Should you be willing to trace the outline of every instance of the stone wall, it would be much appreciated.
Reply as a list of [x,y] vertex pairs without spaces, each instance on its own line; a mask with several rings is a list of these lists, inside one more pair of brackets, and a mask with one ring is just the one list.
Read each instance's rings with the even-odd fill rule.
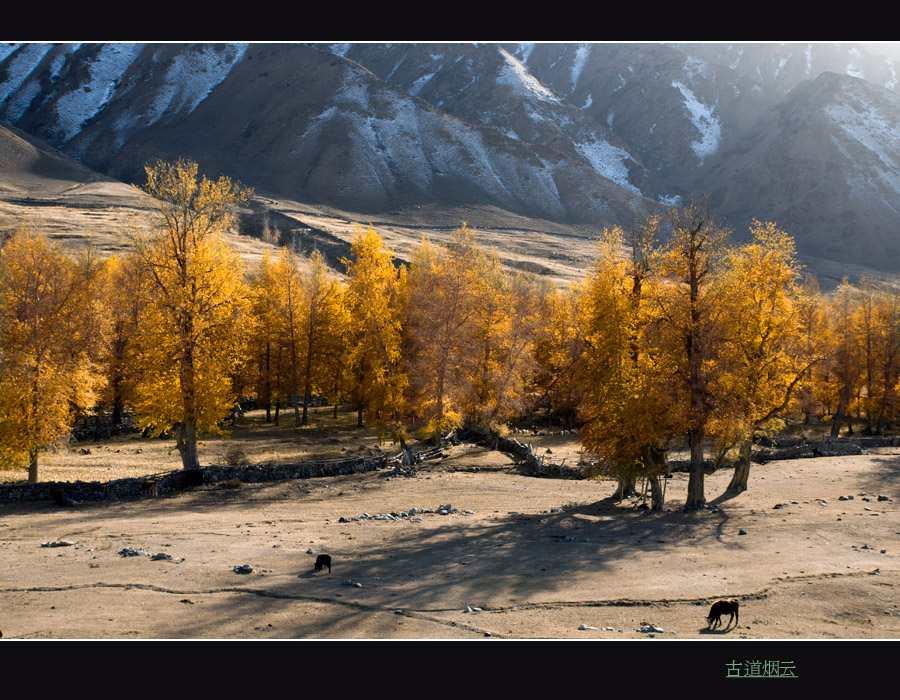
[[246,483],[343,475],[378,470],[386,467],[398,459],[385,455],[371,457],[353,457],[341,459],[303,462],[294,464],[276,464],[272,463],[250,466],[229,466],[211,465],[192,472],[180,470],[162,475],[149,475],[143,478],[120,479],[108,482],[44,482],[36,484],[0,484],[0,503],[21,501],[54,500],[54,490],[61,489],[66,497],[77,502],[112,500],[137,497],[141,495],[141,485],[148,480],[158,481],[160,493],[169,493],[204,484],[212,484],[233,479]]

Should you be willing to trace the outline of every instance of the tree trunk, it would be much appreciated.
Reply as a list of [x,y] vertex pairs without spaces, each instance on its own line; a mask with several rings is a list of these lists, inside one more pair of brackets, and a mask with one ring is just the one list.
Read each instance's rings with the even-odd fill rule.
[[29,454],[28,483],[37,483],[38,479],[38,452],[35,448]]
[[357,414],[357,427],[360,428],[364,427],[363,414],[363,408],[359,407]]
[[650,487],[651,495],[651,512],[662,512],[664,503],[664,492],[662,486],[662,480],[667,469],[665,453],[665,450],[654,446],[647,446],[642,451],[642,458],[644,466],[645,477]]
[[655,474],[648,477],[651,493],[651,512],[662,512],[664,503],[664,496],[661,482],[662,478],[659,474]]
[[750,462],[752,447],[752,438],[747,438],[741,445],[739,458],[734,470],[732,478],[725,492],[738,494],[747,490],[750,470]]
[[842,422],[843,422],[846,408],[849,400],[850,387],[845,385],[840,389],[839,396],[839,403],[836,411],[834,415],[831,430],[831,437],[838,437]]
[[121,375],[117,372],[112,382],[113,396],[113,407],[111,419],[112,426],[120,426],[122,422],[123,408],[124,402],[121,391],[121,386],[122,380]]
[[633,472],[627,476],[619,478],[616,492],[614,494],[613,498],[618,502],[630,497],[637,495],[636,484],[637,475]]
[[188,470],[200,470],[199,459],[197,449],[197,435],[196,426],[188,424],[182,423],[177,426],[177,433],[176,444],[182,460],[183,469]]
[[266,347],[266,359],[265,363],[266,367],[265,374],[265,385],[264,389],[265,393],[266,411],[266,423],[271,422],[271,350],[270,343],[267,342]]
[[684,508],[688,510],[700,509],[706,506],[704,486],[703,457],[703,428],[697,428],[690,431],[689,440],[691,455],[687,498]]
[[311,391],[309,383],[307,382],[304,393],[302,415],[302,425],[304,426],[308,425],[308,408],[310,403],[311,397]]

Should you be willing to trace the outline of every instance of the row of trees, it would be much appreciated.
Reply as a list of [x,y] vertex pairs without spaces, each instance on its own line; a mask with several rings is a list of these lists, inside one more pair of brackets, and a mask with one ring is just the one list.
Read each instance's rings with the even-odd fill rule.
[[619,479],[623,493],[642,477],[650,482],[654,508],[661,508],[666,451],[685,439],[692,453],[687,508],[704,506],[704,446],[713,440],[718,461],[730,450],[740,453],[731,490],[747,488],[751,437],[785,415],[808,420],[827,413],[836,432],[848,414],[866,417],[867,429],[878,433],[896,416],[900,355],[900,295],[885,285],[845,283],[828,297],[801,278],[791,238],[773,224],[753,223],[750,243],[733,247],[702,205],[690,204],[667,219],[651,218],[629,232],[607,229],[599,239],[595,264],[583,283],[563,290],[527,274],[508,272],[494,253],[483,250],[464,224],[447,246],[421,241],[407,266],[398,265],[374,229],[357,229],[343,282],[332,276],[319,253],[303,260],[286,248],[249,270],[222,240],[235,206],[247,200],[250,193],[224,177],[214,182],[198,175],[196,164],[181,161],[148,167],[145,191],[158,203],[152,231],[134,238],[134,252],[121,258],[67,257],[42,237],[22,228],[7,239],[0,253],[0,454],[6,463],[28,463],[30,480],[37,480],[38,454],[64,438],[76,414],[106,409],[117,422],[128,404],[144,430],[174,434],[185,469],[197,469],[197,435],[219,431],[239,395],[254,395],[278,419],[281,405],[292,405],[294,424],[305,425],[313,395],[352,401],[363,419],[404,446],[410,432],[434,437],[470,421],[502,433],[505,422],[536,408],[578,417],[585,449],[600,456],[600,470]]

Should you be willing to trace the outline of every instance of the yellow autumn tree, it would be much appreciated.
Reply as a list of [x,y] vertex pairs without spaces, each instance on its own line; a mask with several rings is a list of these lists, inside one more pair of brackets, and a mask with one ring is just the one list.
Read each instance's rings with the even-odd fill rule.
[[[831,437],[837,437],[848,413],[853,409],[855,398],[864,382],[863,371],[863,355],[857,332],[858,327],[859,301],[856,288],[845,278],[840,285],[831,293],[827,309],[827,322],[829,327],[826,366],[827,373],[826,380],[832,417]],[[852,423],[848,422],[848,429],[852,435]]]
[[435,245],[425,239],[415,250],[411,260],[405,304],[404,352],[408,364],[410,409],[421,426],[422,435],[428,437],[441,435],[462,425],[463,418],[462,407],[467,386],[465,373],[473,352],[471,335],[476,306],[476,289],[479,283],[477,267],[473,260],[459,255],[465,245],[459,238],[463,235],[459,230],[455,235],[458,245],[454,248]]
[[858,284],[857,296],[859,300],[856,323],[856,330],[861,357],[863,382],[861,387],[860,408],[866,419],[864,433],[880,435],[886,423],[896,415],[900,399],[897,392],[897,385],[900,378],[900,293],[893,286],[864,277]]
[[544,297],[546,321],[536,333],[534,355],[537,369],[534,375],[535,396],[533,404],[551,410],[565,417],[567,426],[571,427],[577,410],[582,401],[583,389],[579,374],[585,349],[584,335],[580,321],[582,317],[581,305],[585,294],[582,284],[574,284],[568,289],[553,289]]
[[313,393],[324,393],[333,387],[334,355],[340,354],[343,331],[347,322],[344,311],[344,298],[339,283],[329,272],[321,252],[315,250],[306,262],[288,248],[283,248],[272,268],[272,282],[268,292],[271,298],[274,323],[288,361],[290,392],[293,400],[296,426],[308,425],[308,410]]
[[112,255],[102,265],[98,279],[98,291],[97,298],[101,314],[107,325],[107,331],[97,347],[100,353],[100,369],[106,380],[100,398],[100,405],[111,411],[110,424],[116,427],[122,423],[125,409],[130,400],[131,380],[130,367],[136,347],[134,341],[139,319],[147,294],[147,279],[137,264],[136,258],[130,255],[123,257]]
[[137,261],[149,278],[149,293],[137,331],[135,365],[138,374],[133,402],[139,425],[159,434],[173,430],[184,469],[198,470],[197,439],[201,433],[219,433],[221,420],[232,410],[236,399],[232,379],[241,355],[248,294],[243,281],[243,270],[238,254],[226,245],[222,235],[233,220],[233,207],[248,200],[250,193],[223,176],[214,181],[198,176],[198,164],[181,160],[173,164],[160,162],[146,168],[147,180],[142,190],[150,196],[155,215],[151,234],[134,236]]
[[824,415],[827,404],[827,370],[830,330],[827,321],[826,300],[815,277],[808,275],[802,281],[796,303],[798,316],[797,333],[804,354],[811,357],[817,355],[821,360],[811,366],[793,396],[786,413],[807,425]]
[[[582,401],[580,412],[583,422],[580,434],[585,450],[600,457],[599,470],[618,479],[620,497],[628,494],[637,478],[646,478],[650,486],[652,510],[662,510],[664,496],[662,477],[666,470],[665,453],[671,440],[686,428],[688,414],[676,376],[678,368],[676,357],[670,350],[673,339],[672,329],[657,316],[659,299],[672,292],[673,285],[657,275],[650,275],[649,247],[644,253],[628,256],[625,233],[618,228],[604,232],[599,241],[596,259],[584,288],[581,302],[584,351],[578,376],[581,380]],[[632,234],[649,240],[655,231],[648,227]]]
[[99,340],[92,334],[98,327],[94,294],[96,267],[77,264],[41,235],[20,227],[4,244],[0,253],[0,455],[6,464],[27,465],[29,483],[38,481],[38,456],[41,451],[57,446],[69,433],[74,412],[93,408],[101,381],[92,352]]
[[686,433],[690,454],[688,490],[685,510],[702,509],[706,503],[704,485],[704,442],[707,435],[707,426],[715,406],[712,388],[719,366],[716,362],[716,353],[721,344],[721,309],[711,284],[731,231],[717,225],[706,203],[693,201],[670,213],[669,221],[670,229],[668,240],[659,250],[658,275],[668,282],[657,286],[652,303],[667,341],[661,348],[667,357],[680,392],[679,402],[688,417]]
[[504,422],[523,411],[531,398],[529,382],[538,369],[534,354],[538,331],[546,321],[546,308],[544,300],[549,290],[548,285],[527,273],[505,271],[495,251],[482,257],[475,303],[475,320],[473,332],[473,366],[470,372],[470,393],[467,411],[468,418],[490,427]]
[[718,367],[711,392],[715,397],[715,410],[709,419],[708,430],[725,447],[740,444],[740,454],[728,491],[739,493],[747,489],[750,466],[752,435],[784,412],[799,384],[821,358],[805,341],[801,334],[800,267],[795,258],[793,239],[775,224],[754,221],[751,227],[751,242],[728,250],[712,283],[712,291],[720,311],[721,341],[714,354]]
[[253,321],[253,326],[249,336],[249,345],[248,352],[255,369],[254,378],[254,386],[259,402],[265,407],[267,423],[272,420],[272,407],[274,401],[277,417],[280,400],[287,395],[286,382],[287,372],[279,316],[276,312],[278,305],[273,291],[278,287],[280,281],[270,254],[267,250],[252,275],[251,284],[251,314]]
[[398,439],[405,448],[405,418],[408,377],[403,367],[402,346],[402,297],[405,292],[405,273],[394,266],[392,252],[385,247],[383,240],[370,225],[365,231],[357,225],[352,244],[352,259],[343,259],[347,273],[347,306],[351,330],[349,335],[350,357],[354,378],[352,392],[356,400],[360,419],[365,415],[368,422],[376,428],[382,437],[390,435]]

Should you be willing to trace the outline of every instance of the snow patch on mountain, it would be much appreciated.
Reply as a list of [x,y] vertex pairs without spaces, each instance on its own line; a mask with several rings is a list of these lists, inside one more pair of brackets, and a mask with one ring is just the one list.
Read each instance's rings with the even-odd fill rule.
[[436,74],[436,72],[432,72],[424,75],[414,81],[408,92],[414,96],[418,96],[421,90]]
[[61,142],[66,143],[79,133],[84,122],[96,115],[108,102],[116,88],[119,79],[144,48],[144,44],[104,44],[95,58],[87,64],[89,68],[90,80],[78,89],[61,96],[56,104],[59,128],[62,135]]
[[[33,101],[42,91],[41,79],[32,70],[18,89],[11,94],[3,111],[6,120],[13,123],[21,119]],[[52,59],[49,71],[49,78],[54,82],[59,76],[62,69],[66,63],[68,56],[79,48],[81,44],[69,44],[63,46],[61,51]],[[36,58],[43,59],[45,53],[38,53]]]
[[896,88],[897,84],[897,80],[895,64],[893,60],[889,58],[885,58],[884,61],[887,66],[888,66],[890,77],[887,81],[884,86],[887,89],[892,91]]
[[[214,45],[203,45],[189,48],[172,59],[150,105],[137,111],[127,111],[117,117],[113,125],[116,135],[116,148],[121,148],[133,132],[140,128],[156,123],[167,114],[184,113],[190,114],[226,77],[243,56],[247,48],[247,44],[230,44],[217,51]],[[126,89],[134,89],[133,84]]]
[[641,194],[639,190],[629,182],[628,172],[625,162],[631,158],[623,149],[614,146],[603,140],[595,138],[594,141],[575,143],[575,148],[597,173],[621,186],[626,188],[636,193]]
[[523,89],[529,94],[540,101],[558,105],[562,105],[561,101],[554,93],[544,86],[528,72],[524,63],[503,49],[498,46],[498,50],[506,65],[499,75],[499,82],[516,88]]
[[578,79],[583,71],[591,52],[591,44],[579,44],[575,53],[575,59],[571,71],[571,82],[573,90],[577,85]]
[[19,90],[32,73],[35,67],[54,47],[50,44],[6,44],[3,49],[10,48],[4,56],[0,57],[0,62],[10,57],[5,66],[7,78],[0,85],[0,104],[7,102],[14,93]]
[[166,74],[162,88],[145,118],[148,123],[153,123],[167,112],[183,112],[190,113],[227,77],[234,65],[242,59],[248,44],[228,44],[223,51],[212,45],[203,45],[189,49],[175,57]]
[[[881,108],[863,101],[861,91],[847,90],[849,99],[842,99],[825,107],[824,111],[848,138],[869,150],[883,166],[878,172],[878,178],[887,186],[896,192],[900,192],[900,165],[897,158],[897,145],[900,141],[900,124],[896,116],[888,117]],[[838,144],[842,151],[847,152],[842,146]]]
[[710,66],[706,61],[694,56],[687,56],[685,60],[684,67],[687,74],[692,79],[698,76],[707,77],[710,72]]
[[773,74],[773,78],[776,79],[781,71],[788,62],[788,57],[782,56],[779,60],[776,68]]
[[316,129],[318,123],[337,118],[347,119],[352,125],[351,136],[365,158],[369,173],[368,187],[375,185],[387,191],[393,190],[393,170],[403,164],[412,168],[412,176],[418,181],[424,183],[431,179],[432,173],[422,153],[422,135],[418,118],[420,113],[412,99],[398,93],[386,92],[378,94],[378,103],[387,103],[387,110],[383,105],[377,110],[372,107],[369,92],[372,86],[355,71],[350,71],[341,87],[336,93],[336,104],[318,116],[311,128]]
[[4,109],[4,116],[7,121],[14,123],[22,117],[35,97],[42,91],[39,80],[29,80],[15,92]]
[[525,64],[527,64],[535,45],[534,43],[520,43],[517,45],[517,49],[516,53],[520,55],[521,61]]
[[18,43],[11,43],[8,42],[4,43],[0,43],[0,63],[24,44]]
[[684,99],[684,106],[690,116],[693,125],[700,133],[700,140],[692,142],[691,147],[702,163],[704,159],[713,155],[717,152],[721,141],[721,126],[715,114],[715,106],[708,106],[699,101],[691,90],[677,81],[673,81],[672,86],[680,91]]
[[861,55],[858,49],[852,48],[849,52],[849,57],[850,61],[846,68],[846,73],[853,77],[860,78],[864,78],[863,72],[860,63]]

